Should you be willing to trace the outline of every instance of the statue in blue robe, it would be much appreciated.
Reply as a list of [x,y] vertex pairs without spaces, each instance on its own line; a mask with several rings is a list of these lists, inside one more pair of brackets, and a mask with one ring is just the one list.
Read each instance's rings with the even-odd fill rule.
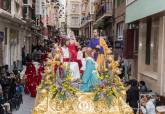
[[80,85],[80,90],[84,92],[88,92],[95,88],[97,84],[98,85],[99,84],[99,80],[97,76],[96,64],[93,58],[89,57],[87,57],[86,60],[86,68],[84,73],[82,77],[83,82],[81,86]]

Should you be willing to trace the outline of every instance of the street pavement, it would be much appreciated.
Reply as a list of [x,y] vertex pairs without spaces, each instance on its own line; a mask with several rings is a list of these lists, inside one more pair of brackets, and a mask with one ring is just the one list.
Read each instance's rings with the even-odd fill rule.
[[31,114],[32,113],[32,109],[34,105],[35,100],[36,99],[29,96],[31,95],[25,95],[24,93],[23,98],[23,105],[22,103],[18,111],[13,111],[13,114]]

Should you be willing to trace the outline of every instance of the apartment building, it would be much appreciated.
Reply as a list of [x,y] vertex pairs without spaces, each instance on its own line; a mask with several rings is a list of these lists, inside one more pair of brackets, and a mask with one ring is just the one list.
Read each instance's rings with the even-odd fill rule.
[[66,10],[65,8],[66,12],[66,16],[67,30],[67,34],[68,34],[70,30],[74,31],[75,35],[78,36],[79,34],[80,25],[81,19],[81,1],[79,0],[66,0]]
[[80,34],[82,37],[83,38],[88,38],[92,37],[93,31],[94,14],[94,0],[82,0],[81,3],[82,1],[81,6],[81,23],[80,30]]
[[[134,36],[138,36],[138,47],[137,45],[138,51],[138,79],[146,81],[150,88],[154,91],[162,95],[165,95],[165,87],[164,83],[165,79],[165,69],[164,71],[165,65],[165,37],[165,30],[164,32],[165,24],[165,5],[164,7],[165,1],[163,0],[157,0],[155,3],[155,0],[127,0],[126,3],[126,23],[128,24],[128,28],[133,31],[129,32],[129,36],[133,38]],[[134,31],[138,31],[138,34],[134,34],[136,33]]]
[[14,61],[15,61],[19,63],[22,59],[22,55],[21,50],[22,48],[25,44],[26,33],[26,29],[25,24],[27,23],[23,20],[22,9],[23,5],[23,1],[21,0],[0,0],[0,32],[1,36],[0,47],[0,65],[5,65],[5,64],[9,65],[10,69],[12,66]]
[[98,28],[101,32],[100,31],[100,35],[107,36],[107,39],[110,40],[113,38],[114,34],[113,26],[114,20],[113,21],[114,11],[114,1],[112,0],[95,0],[94,3],[95,9],[94,7],[95,11],[94,10],[95,15],[94,28]]

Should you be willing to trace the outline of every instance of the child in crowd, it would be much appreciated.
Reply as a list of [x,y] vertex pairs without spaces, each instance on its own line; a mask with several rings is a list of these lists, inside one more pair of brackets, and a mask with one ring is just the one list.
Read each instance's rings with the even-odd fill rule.
[[140,81],[139,85],[140,87],[140,92],[143,92],[141,93],[146,92],[147,92],[147,87],[144,81]]
[[22,95],[24,91],[24,86],[20,83],[22,82],[17,82],[16,87],[16,94],[18,95]]

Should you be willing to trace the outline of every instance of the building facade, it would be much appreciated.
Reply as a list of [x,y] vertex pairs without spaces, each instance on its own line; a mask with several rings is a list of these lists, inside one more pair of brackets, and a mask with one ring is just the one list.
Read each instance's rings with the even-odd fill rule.
[[47,14],[48,21],[47,25],[48,31],[48,38],[51,39],[55,39],[53,38],[57,35],[55,33],[59,27],[59,20],[60,14],[61,14],[59,9],[60,5],[61,4],[57,5],[57,2],[53,1],[49,1],[47,4],[48,8],[48,16]]
[[59,20],[59,26],[61,35],[66,35],[66,24],[65,19],[66,21],[65,16],[65,14],[63,14]]
[[65,8],[66,12],[66,17],[67,31],[67,35],[70,31],[71,29],[75,34],[77,37],[79,34],[80,25],[81,19],[81,1],[79,0],[66,0],[66,10]]
[[[47,38],[49,34],[51,38],[54,31],[54,26],[58,25],[58,15],[56,14],[59,14],[58,10],[60,6],[58,1],[42,0],[44,1],[38,0],[0,0],[0,66],[3,65],[9,65],[9,67],[12,71],[13,66],[13,62],[17,62],[19,66],[20,65],[21,65],[23,57],[22,51],[24,50],[25,54],[26,55],[31,53],[32,51],[32,47],[37,45],[41,45],[41,44],[46,35]],[[48,25],[52,29],[48,30]],[[50,30],[51,33],[48,33]]]
[[32,46],[37,44],[36,35],[37,37],[36,31],[37,33],[36,29],[36,25],[35,20],[36,22],[35,8],[35,4],[36,4],[35,0],[23,0],[23,9],[22,7],[23,18],[26,22],[26,37],[24,41],[26,45],[25,46],[25,52],[26,52],[25,54],[31,53],[32,49]]
[[127,0],[126,15],[126,23],[128,23],[128,28],[135,30],[135,29],[139,31],[137,36],[138,36],[138,64],[138,79],[146,81],[147,85],[149,85],[150,89],[162,95],[165,95],[165,87],[164,83],[165,79],[165,69],[164,71],[165,63],[165,55],[164,51],[165,47],[165,29],[164,31],[165,25],[165,1],[161,0],[157,0],[156,5],[154,0]]
[[137,78],[137,68],[136,64],[138,64],[137,56],[138,54],[138,50],[137,46],[138,44],[137,39],[138,41],[137,33],[138,35],[138,29],[134,28],[130,29],[129,27],[128,29],[128,24],[126,23],[125,22],[126,3],[126,0],[115,0],[114,3],[115,7],[114,14],[114,35],[113,50],[115,57],[115,58],[122,57],[124,60],[124,62],[127,66],[127,68],[125,68],[125,78],[128,79],[133,78]]
[[38,36],[36,36],[40,39],[39,41],[39,45],[44,45],[44,42],[48,40],[54,39],[56,34],[56,32],[59,26],[59,13],[60,4],[59,0],[36,0],[35,8],[36,10],[35,9],[36,17],[36,27]]
[[94,15],[94,0],[82,0],[81,7],[81,21],[80,34],[82,37],[83,38],[88,38],[92,37],[93,29]]
[[94,28],[96,28],[100,30],[100,35],[102,36],[106,36],[108,41],[111,41],[113,39],[114,35],[114,30],[113,25],[114,21],[113,16],[114,18],[114,1],[112,0],[95,0],[94,3],[94,7],[95,5],[94,9],[95,17],[94,24]]
[[0,65],[9,65],[9,68],[12,68],[13,64],[14,61],[18,63],[18,64],[21,63],[22,57],[22,50],[21,50],[25,44],[26,34],[26,26],[25,28],[26,22],[21,18],[23,18],[22,11],[23,4],[22,0],[0,0],[0,32],[1,36],[0,47]]
[[127,26],[125,24],[125,5],[126,7],[125,2],[125,0],[118,0],[114,1],[115,3],[113,4],[115,4],[114,8],[115,6],[114,19],[115,19],[114,24],[114,52],[115,56],[123,56],[123,46],[124,36],[124,32],[125,28],[123,27]]

